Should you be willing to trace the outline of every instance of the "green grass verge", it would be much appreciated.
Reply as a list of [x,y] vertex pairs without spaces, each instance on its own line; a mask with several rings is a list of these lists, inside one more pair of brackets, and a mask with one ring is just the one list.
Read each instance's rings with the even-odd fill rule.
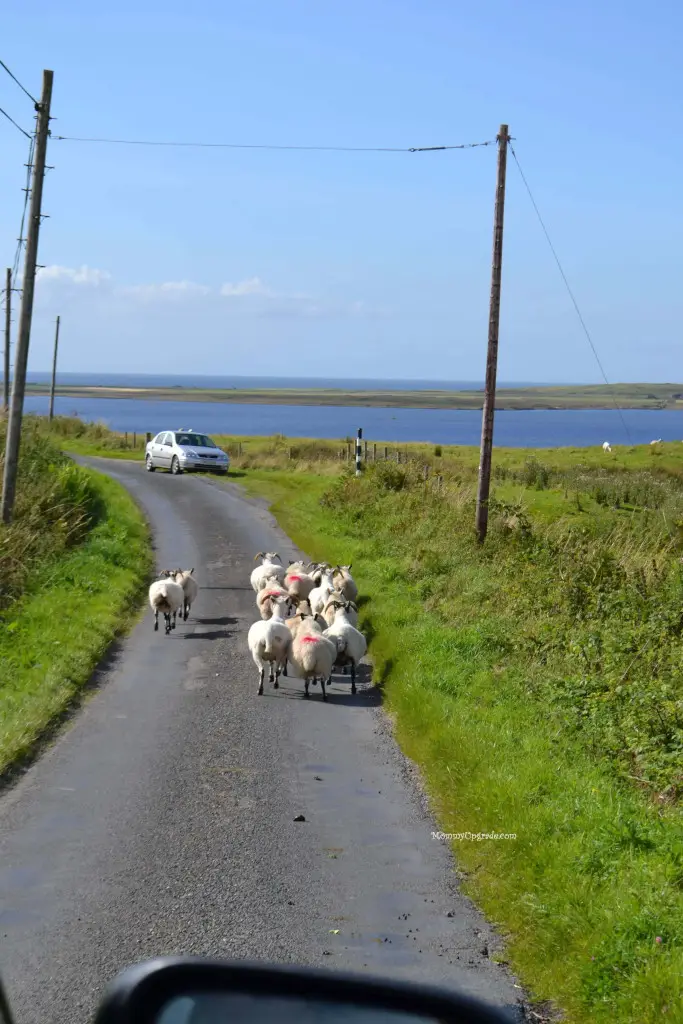
[[[524,633],[537,626],[547,629],[564,614],[557,607],[536,623],[529,593],[550,586],[534,553],[510,555],[491,537],[492,555],[486,556],[463,535],[443,533],[437,505],[424,511],[400,494],[375,495],[351,481],[321,505],[331,482],[315,474],[249,470],[242,481],[249,492],[272,499],[272,510],[285,530],[310,557],[352,564],[362,593],[369,597],[360,621],[371,637],[371,654],[401,746],[421,767],[443,831],[516,833],[516,840],[453,843],[464,886],[506,940],[506,957],[538,1001],[554,1001],[572,1021],[629,1024],[683,1020],[683,827],[679,805],[659,801],[627,780],[620,767],[619,750],[603,748],[602,718],[609,693],[570,692],[568,700],[554,688],[571,678],[573,633],[566,633],[562,649],[549,657],[527,644]],[[610,719],[609,729],[634,728],[627,719]],[[447,591],[441,604],[434,602],[434,580]],[[562,492],[551,495],[557,515],[565,500]],[[674,641],[663,633],[657,639],[660,649]],[[656,665],[654,679],[647,682],[659,693]],[[586,521],[585,513],[574,510],[579,524]],[[680,674],[674,696],[680,703]],[[665,705],[652,710],[655,720]]]
[[55,718],[65,711],[90,678],[92,672],[114,638],[123,631],[138,611],[141,589],[153,568],[148,528],[138,507],[118,483],[91,471],[87,471],[93,487],[102,499],[103,515],[81,544],[57,558],[49,560],[31,573],[22,598],[5,610],[0,623],[0,774],[30,754]]

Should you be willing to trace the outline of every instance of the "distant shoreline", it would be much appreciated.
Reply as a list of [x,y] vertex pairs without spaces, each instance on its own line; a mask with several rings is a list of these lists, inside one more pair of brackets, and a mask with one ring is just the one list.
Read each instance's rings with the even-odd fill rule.
[[[355,391],[338,389],[227,389],[164,387],[129,387],[82,385],[57,385],[56,395],[69,398],[94,398],[276,405],[441,409],[463,410],[482,409],[484,391]],[[554,410],[629,409],[683,409],[683,384],[619,384],[607,386],[603,385],[512,388],[502,388],[498,391],[496,408],[502,410]],[[27,385],[26,396],[49,395],[49,385],[32,383]]]

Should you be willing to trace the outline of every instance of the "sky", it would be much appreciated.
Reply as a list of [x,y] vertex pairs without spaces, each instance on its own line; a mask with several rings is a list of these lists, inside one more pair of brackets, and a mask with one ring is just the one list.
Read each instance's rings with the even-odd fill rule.
[[[43,67],[54,71],[52,136],[306,146],[399,147],[454,145],[495,140],[500,123],[509,123],[514,147],[609,381],[681,381],[683,302],[679,240],[683,226],[680,192],[683,7],[674,0],[571,3],[431,0],[252,0],[248,4],[219,0],[119,0],[113,4],[38,0],[29,10],[16,3],[4,10],[0,57],[34,96],[40,92]],[[49,142],[39,259],[29,370],[49,370],[55,316],[61,315],[60,366],[62,371],[483,380],[486,352],[496,157],[495,146],[422,153],[151,147],[53,139]],[[600,383],[601,373],[511,154],[508,165],[499,357],[500,380]],[[0,116],[0,268],[13,262],[21,215],[28,140]],[[32,104],[0,68],[0,105],[27,131],[33,128]]]

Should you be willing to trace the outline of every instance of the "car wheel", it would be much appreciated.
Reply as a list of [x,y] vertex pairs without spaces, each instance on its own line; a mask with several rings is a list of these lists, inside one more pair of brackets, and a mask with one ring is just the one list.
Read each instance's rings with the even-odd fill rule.
[[179,461],[177,456],[173,456],[171,467],[171,473],[174,475],[178,475],[182,472]]
[[147,454],[145,462],[146,466],[146,470],[149,472],[155,472],[155,467],[153,463],[151,455]]

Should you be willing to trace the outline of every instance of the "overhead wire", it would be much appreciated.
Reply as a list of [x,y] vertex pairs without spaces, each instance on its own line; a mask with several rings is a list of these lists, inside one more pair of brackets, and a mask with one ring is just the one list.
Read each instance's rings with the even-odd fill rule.
[[27,172],[26,177],[26,184],[24,190],[24,201],[19,234],[13,265],[12,276],[12,283],[16,281],[18,272],[22,248],[25,242],[24,235],[24,231],[28,206],[30,195],[31,175],[33,164],[33,159],[35,144],[35,137],[30,137],[30,142],[28,158],[26,168]]
[[34,96],[28,91],[5,63],[0,59],[0,65],[14,81],[25,94],[37,106],[38,102]]
[[74,137],[58,135],[50,137],[55,141],[160,147],[206,148],[272,150],[309,151],[362,152],[408,153],[450,150],[460,150],[495,145],[496,140],[463,144],[414,147],[367,147],[311,145],[249,144],[214,142],[168,141],[125,139],[90,137]]
[[4,109],[0,107],[0,113],[3,114],[6,119],[11,122],[12,125],[25,136],[30,139],[31,137],[30,133],[28,132],[19,125]]
[[[556,263],[561,276],[576,312],[584,333],[588,341],[605,383],[609,387],[610,383],[604,369],[591,335],[568,280],[530,187],[511,141],[508,144],[544,234]],[[612,395],[612,402],[620,417],[628,442],[632,443],[631,435],[622,412],[615,398]]]

